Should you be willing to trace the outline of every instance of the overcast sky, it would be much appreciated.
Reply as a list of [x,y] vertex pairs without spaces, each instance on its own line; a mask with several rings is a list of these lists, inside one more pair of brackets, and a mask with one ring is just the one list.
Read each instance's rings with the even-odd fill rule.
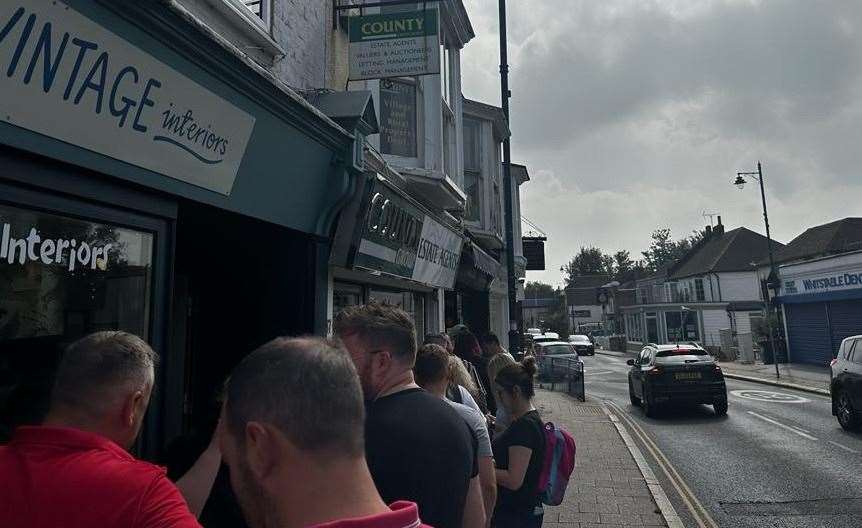
[[[521,188],[522,214],[547,231],[547,272],[528,272],[528,280],[561,283],[560,267],[583,245],[595,245],[609,252],[626,249],[639,258],[654,228],[669,227],[677,239],[708,223],[702,213],[720,213],[727,229],[743,226],[764,233],[761,203],[756,183],[740,191],[731,185],[737,171],[755,170],[758,158],[763,162],[772,235],[785,243],[808,227],[862,212],[862,0],[508,0],[508,19],[513,161],[527,164],[532,180]],[[466,97],[500,105],[497,0],[464,0],[477,36],[462,50],[463,90]]]

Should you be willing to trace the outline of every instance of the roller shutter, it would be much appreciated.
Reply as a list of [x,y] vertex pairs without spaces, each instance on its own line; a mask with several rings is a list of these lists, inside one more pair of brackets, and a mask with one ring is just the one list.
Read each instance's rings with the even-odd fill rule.
[[830,324],[832,335],[832,350],[833,354],[837,352],[843,339],[852,336],[862,334],[862,300],[854,299],[855,300],[832,301],[828,303]]
[[791,362],[807,363],[821,365],[828,365],[832,358],[832,340],[830,334],[826,303],[818,303],[790,304],[785,305],[790,357]]

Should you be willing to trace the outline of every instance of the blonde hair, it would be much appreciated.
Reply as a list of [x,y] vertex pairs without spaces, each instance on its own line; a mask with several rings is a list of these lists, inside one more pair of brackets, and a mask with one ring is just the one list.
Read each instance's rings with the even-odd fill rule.
[[463,362],[459,357],[452,355],[449,356],[448,375],[449,382],[455,385],[460,385],[464,387],[472,394],[476,393],[478,389]]

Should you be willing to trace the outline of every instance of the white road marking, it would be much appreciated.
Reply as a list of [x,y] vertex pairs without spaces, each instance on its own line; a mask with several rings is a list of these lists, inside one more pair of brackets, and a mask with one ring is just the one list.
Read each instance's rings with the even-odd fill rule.
[[792,425],[789,426],[792,427],[795,429],[804,433],[811,433],[811,431],[798,426]]
[[759,414],[752,411],[747,411],[747,413],[753,416],[770,423],[780,427],[784,429],[807,439],[817,441],[818,438],[808,434],[799,431],[789,426],[767,417]]
[[593,376],[609,374],[616,374],[619,372],[613,371],[600,371],[594,372],[586,369],[585,373]]
[[752,400],[774,403],[809,403],[812,401],[800,396],[779,392],[756,390],[734,390],[729,393],[740,398]]
[[853,449],[828,439],[828,443],[832,444],[832,445],[851,453],[857,454],[861,453],[857,450]]

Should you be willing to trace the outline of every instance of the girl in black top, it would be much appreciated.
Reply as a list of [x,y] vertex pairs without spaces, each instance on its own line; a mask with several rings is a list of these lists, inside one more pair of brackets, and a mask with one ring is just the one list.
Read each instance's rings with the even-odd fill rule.
[[495,380],[495,394],[498,402],[506,408],[512,418],[512,423],[501,435],[494,439],[492,446],[495,459],[498,490],[497,502],[492,522],[493,528],[536,528],[542,526],[543,510],[537,489],[538,479],[543,465],[545,446],[543,421],[531,403],[534,394],[533,379],[536,373],[535,358],[527,356],[523,362],[508,365],[499,371]]

